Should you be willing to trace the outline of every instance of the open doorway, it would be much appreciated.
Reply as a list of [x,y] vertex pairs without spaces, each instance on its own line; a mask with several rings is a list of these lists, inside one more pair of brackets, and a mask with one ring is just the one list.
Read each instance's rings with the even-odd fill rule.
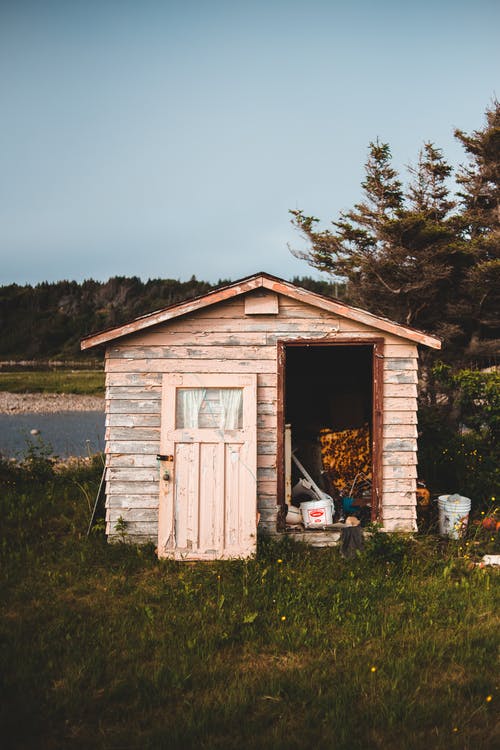
[[[381,389],[382,340],[331,342],[281,342],[281,404],[280,427],[283,462],[283,479],[281,495],[283,503],[300,503],[301,495],[296,488],[304,476],[303,472],[287,453],[292,452],[320,490],[334,499],[336,521],[348,514],[355,513],[363,524],[378,518],[381,476],[381,432],[382,428]],[[295,488],[292,501],[291,488]]]

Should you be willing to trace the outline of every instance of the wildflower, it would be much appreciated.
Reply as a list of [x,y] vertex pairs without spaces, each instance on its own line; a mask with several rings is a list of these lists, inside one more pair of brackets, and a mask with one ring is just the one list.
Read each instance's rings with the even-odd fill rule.
[[286,620],[286,616],[284,614],[283,616],[282,614],[281,619],[282,622]]
[[458,731],[458,727],[453,727],[453,733],[457,733]]
[[371,670],[370,668],[371,673],[375,673],[377,671],[377,667],[375,666],[371,666]]
[[280,558],[278,558],[277,561],[278,564],[282,564],[283,560]]
[[485,700],[487,701],[485,702],[491,702],[493,697],[491,694],[487,696]]

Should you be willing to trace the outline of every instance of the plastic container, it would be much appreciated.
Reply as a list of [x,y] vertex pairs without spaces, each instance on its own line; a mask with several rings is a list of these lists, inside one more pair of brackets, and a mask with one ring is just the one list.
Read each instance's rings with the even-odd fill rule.
[[471,501],[469,498],[455,494],[450,495],[442,495],[438,497],[439,519],[439,532],[441,536],[453,539],[460,539],[464,534],[467,528],[470,509],[471,509]]
[[303,520],[301,510],[293,505],[288,508],[288,510],[285,521],[286,525],[296,525],[301,524]]
[[333,503],[331,499],[324,499],[320,500],[308,501],[300,503],[300,508],[302,515],[304,526],[307,528],[318,526],[332,525],[333,521]]

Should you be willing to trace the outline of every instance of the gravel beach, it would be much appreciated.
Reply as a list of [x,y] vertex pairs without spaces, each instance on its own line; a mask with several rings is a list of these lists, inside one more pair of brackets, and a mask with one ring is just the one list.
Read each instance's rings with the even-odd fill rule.
[[21,414],[28,413],[43,414],[67,411],[104,411],[104,398],[99,396],[70,394],[41,394],[31,393],[21,394],[5,392],[0,392],[0,414]]

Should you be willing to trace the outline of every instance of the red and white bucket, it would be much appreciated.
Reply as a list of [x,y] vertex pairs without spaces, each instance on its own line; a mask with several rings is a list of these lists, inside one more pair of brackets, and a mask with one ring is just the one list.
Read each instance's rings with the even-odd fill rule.
[[304,525],[307,529],[309,527],[331,525],[333,522],[333,502],[329,499],[302,502],[300,506]]

